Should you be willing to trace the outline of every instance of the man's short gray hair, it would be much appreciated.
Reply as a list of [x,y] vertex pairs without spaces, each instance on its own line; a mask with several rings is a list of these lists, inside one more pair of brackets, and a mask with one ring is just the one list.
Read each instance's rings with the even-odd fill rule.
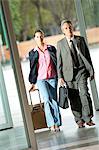
[[64,20],[61,21],[61,29],[64,24],[65,23],[71,24],[73,23],[69,20],[64,19]]

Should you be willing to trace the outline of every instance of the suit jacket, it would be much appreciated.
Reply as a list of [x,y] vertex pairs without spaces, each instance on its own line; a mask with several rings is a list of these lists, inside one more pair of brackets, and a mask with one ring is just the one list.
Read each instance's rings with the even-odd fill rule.
[[[38,72],[38,63],[39,55],[37,50],[36,49],[32,49],[29,53],[30,68],[29,79],[29,81],[32,85],[32,83],[35,84],[37,80]],[[49,54],[50,54],[51,60],[52,60],[54,65],[54,69],[57,70],[57,65],[56,52],[56,48],[54,46],[50,45],[47,46],[48,50]]]
[[[72,81],[73,77],[73,64],[71,54],[70,52],[70,48],[66,39],[66,37],[64,38],[57,43],[57,66],[58,78],[64,78],[65,81]],[[89,51],[85,41],[83,37],[74,35],[74,37],[76,41],[79,53],[79,54],[81,57],[85,65],[86,71],[86,73],[89,75],[87,76],[93,75],[94,72],[92,63]]]

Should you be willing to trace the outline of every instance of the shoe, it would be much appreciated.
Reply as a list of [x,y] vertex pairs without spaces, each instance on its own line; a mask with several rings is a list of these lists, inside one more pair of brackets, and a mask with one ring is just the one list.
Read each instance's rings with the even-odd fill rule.
[[54,126],[53,126],[49,128],[51,132],[56,132],[56,130]]
[[56,133],[57,132],[61,131],[60,130],[59,126],[55,126]]
[[87,122],[86,125],[90,126],[94,126],[96,124],[92,122],[94,121],[89,121],[91,122]]
[[80,122],[79,124],[78,122],[78,127],[80,128],[84,128],[85,127],[84,122]]

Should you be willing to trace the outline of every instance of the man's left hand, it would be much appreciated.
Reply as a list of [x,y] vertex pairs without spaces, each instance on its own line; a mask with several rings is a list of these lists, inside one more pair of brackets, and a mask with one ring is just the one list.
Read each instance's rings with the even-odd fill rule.
[[92,75],[91,77],[90,75],[90,79],[89,77],[90,81],[94,79],[94,75]]

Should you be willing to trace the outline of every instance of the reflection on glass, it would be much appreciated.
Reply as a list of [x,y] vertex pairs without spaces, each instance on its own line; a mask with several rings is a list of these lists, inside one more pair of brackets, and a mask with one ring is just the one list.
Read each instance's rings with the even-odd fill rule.
[[18,48],[20,59],[26,61],[28,58],[28,54],[29,50],[35,47],[35,43],[33,39],[33,36],[34,32],[37,28],[41,28],[44,31],[45,35],[45,42],[51,44],[55,46],[57,45],[57,41],[63,38],[63,34],[62,34],[60,26],[60,22],[64,19],[68,19],[72,21],[74,26],[74,30],[77,31],[76,34],[79,34],[79,27],[77,18],[76,13],[75,7],[74,0],[43,0],[33,1],[29,0],[24,3],[23,0],[17,1],[18,0],[14,0],[12,3],[12,0],[9,0],[9,4],[12,18],[12,21],[16,37],[16,41]]
[[[10,46],[8,46],[12,44],[9,41],[7,29],[5,23],[4,17],[3,14],[3,10],[2,12],[0,7],[0,10],[0,49],[0,70],[2,68],[2,73],[1,75],[1,70],[0,71],[0,130],[9,128],[11,127],[6,124],[8,124],[8,121],[10,125],[10,121],[13,121],[13,126],[11,126],[12,128],[9,130],[4,131],[0,132],[0,141],[2,141],[0,144],[0,148],[3,149],[19,150],[24,149],[28,147],[25,131],[22,115],[21,109],[19,101],[20,98],[18,94],[17,87],[15,79],[15,75],[13,66]],[[9,110],[8,108],[9,106]],[[3,139],[5,140],[2,140]]]
[[2,97],[1,88],[1,84],[0,87],[0,124],[2,124],[6,123],[5,116],[2,103]]
[[84,15],[86,26],[87,32],[88,42],[90,45],[91,46],[99,47],[98,43],[99,45],[99,0],[82,0],[82,4]]

